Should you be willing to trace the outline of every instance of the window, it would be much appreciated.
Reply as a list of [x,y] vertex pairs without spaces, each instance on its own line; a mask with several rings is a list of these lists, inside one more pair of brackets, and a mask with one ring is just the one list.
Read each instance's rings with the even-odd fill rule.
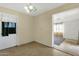
[[64,24],[62,23],[55,23],[54,26],[54,32],[60,32],[64,33]]

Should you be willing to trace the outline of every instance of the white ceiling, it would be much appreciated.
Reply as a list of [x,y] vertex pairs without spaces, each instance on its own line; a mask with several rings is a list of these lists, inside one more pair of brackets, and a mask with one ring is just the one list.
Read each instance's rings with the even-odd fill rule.
[[[36,7],[38,10],[37,12],[31,14],[29,15],[35,16],[46,11],[56,8],[63,5],[65,3],[32,3],[32,5]],[[26,7],[27,3],[0,3],[0,7],[4,7],[16,10],[17,11],[22,12],[27,14],[26,10],[24,8],[25,5]]]
[[79,20],[79,8],[73,8],[75,9],[71,9],[63,12],[58,13],[53,15],[54,19],[54,23],[58,23],[63,22],[75,20]]

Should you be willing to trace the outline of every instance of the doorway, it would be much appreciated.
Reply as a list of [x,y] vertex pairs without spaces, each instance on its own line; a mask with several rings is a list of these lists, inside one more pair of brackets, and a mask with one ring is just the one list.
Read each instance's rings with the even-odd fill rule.
[[76,51],[79,51],[79,26],[78,28],[79,22],[79,8],[75,8],[77,9],[74,9],[63,12],[56,14],[55,13],[52,17],[52,35],[53,33],[52,38],[52,42],[53,40],[52,44],[53,42],[52,47],[53,47],[60,50],[72,55],[77,55],[75,56],[79,55],[79,53]]
[[64,30],[64,26],[63,22],[58,22],[60,23],[54,23],[54,43],[55,45],[59,45],[64,41],[63,36]]

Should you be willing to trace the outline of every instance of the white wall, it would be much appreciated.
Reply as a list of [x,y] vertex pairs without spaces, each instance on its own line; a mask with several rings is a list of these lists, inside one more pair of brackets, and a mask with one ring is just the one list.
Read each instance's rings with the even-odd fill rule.
[[52,16],[46,13],[47,14],[43,14],[35,17],[35,18],[34,22],[35,21],[34,25],[35,23],[34,30],[34,37],[35,41],[36,41],[43,44],[48,46],[52,46],[52,39],[51,41],[52,37]]
[[7,36],[2,36],[2,22],[15,22],[17,26],[17,23],[18,17],[7,13],[1,12],[0,13],[0,50],[3,49],[11,47],[16,46],[16,34],[10,34]]
[[78,35],[79,29],[78,24],[79,26],[79,20],[71,20],[73,21],[64,22],[64,29],[65,27],[64,32],[64,38],[71,39],[78,40]]
[[5,37],[0,36],[0,50],[3,49],[11,47],[16,46],[16,34],[10,34],[9,36],[5,36]]

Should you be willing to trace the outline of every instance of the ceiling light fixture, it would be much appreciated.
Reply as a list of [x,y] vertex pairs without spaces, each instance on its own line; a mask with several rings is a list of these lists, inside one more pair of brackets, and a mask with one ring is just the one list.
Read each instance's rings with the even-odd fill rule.
[[33,10],[31,9],[35,8],[31,5],[29,7],[29,9]]
[[30,12],[27,6],[24,7],[27,12],[29,13]]
[[28,4],[24,7],[28,14],[29,13],[33,13],[37,11],[36,7],[31,4]]

